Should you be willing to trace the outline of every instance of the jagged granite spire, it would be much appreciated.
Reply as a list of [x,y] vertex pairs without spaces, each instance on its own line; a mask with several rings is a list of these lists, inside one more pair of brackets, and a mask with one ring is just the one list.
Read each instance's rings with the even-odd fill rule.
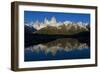
[[49,22],[45,16],[44,23],[46,26],[49,25]]
[[57,26],[57,22],[55,17],[53,16],[51,19],[50,23],[52,23],[49,25],[53,26]]

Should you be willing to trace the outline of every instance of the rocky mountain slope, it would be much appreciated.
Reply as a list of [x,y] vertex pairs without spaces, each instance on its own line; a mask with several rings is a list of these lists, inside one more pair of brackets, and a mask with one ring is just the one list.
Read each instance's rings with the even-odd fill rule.
[[44,22],[41,22],[37,21],[31,24],[31,26],[34,30],[33,33],[38,34],[59,34],[70,35],[78,33],[83,32],[89,31],[90,27],[91,26],[87,23],[80,22],[76,22],[78,23],[70,21],[58,22],[57,21],[55,17],[52,17],[51,20],[47,20],[47,18],[44,19]]

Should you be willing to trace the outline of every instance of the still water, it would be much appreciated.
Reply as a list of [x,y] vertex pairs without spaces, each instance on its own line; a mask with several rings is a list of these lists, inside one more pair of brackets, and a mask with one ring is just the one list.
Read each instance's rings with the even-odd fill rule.
[[57,39],[53,41],[45,43],[41,43],[37,44],[34,45],[34,44],[30,46],[25,48],[24,51],[24,61],[37,61],[52,60],[57,60],[72,59],[83,59],[90,58],[90,48],[88,44],[83,42],[78,41],[80,40],[69,38],[64,38],[60,39]]

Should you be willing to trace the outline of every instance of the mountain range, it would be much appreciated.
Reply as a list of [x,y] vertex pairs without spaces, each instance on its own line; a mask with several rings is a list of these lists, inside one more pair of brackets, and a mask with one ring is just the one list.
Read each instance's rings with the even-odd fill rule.
[[34,34],[59,34],[70,35],[82,32],[85,32],[90,30],[90,25],[88,23],[78,22],[77,23],[75,22],[70,21],[58,22],[57,21],[55,17],[52,17],[51,20],[49,20],[46,18],[45,17],[44,22],[39,22],[37,19],[37,21],[33,23],[33,21],[30,25],[26,24],[25,25],[25,30],[27,30],[33,33]]

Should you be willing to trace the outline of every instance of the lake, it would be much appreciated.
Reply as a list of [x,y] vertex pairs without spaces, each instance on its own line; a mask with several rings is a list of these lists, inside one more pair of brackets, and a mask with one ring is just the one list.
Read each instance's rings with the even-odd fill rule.
[[61,39],[56,39],[52,41],[39,43],[30,45],[30,46],[25,47],[24,52],[24,60],[25,62],[30,61],[42,61],[53,60],[57,60],[72,59],[85,59],[90,58],[90,46],[87,42],[83,42],[77,39],[69,38],[59,38]]

